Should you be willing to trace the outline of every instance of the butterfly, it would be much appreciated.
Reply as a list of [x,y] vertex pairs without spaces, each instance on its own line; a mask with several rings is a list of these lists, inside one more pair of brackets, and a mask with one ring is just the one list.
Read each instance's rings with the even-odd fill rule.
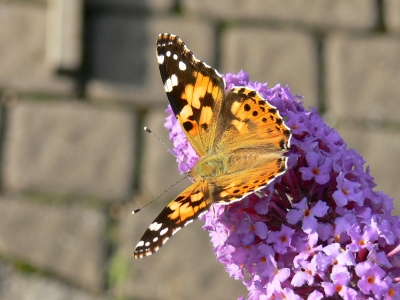
[[275,107],[270,104],[256,91],[246,87],[234,87],[225,92],[225,80],[217,71],[196,58],[179,37],[172,34],[165,33],[159,35],[157,41],[157,59],[163,85],[173,111],[187,138],[200,158],[188,174],[193,183],[163,209],[145,232],[134,250],[134,257],[139,258],[150,255],[158,250],[172,235],[206,211],[214,204],[231,204],[268,185],[272,180],[287,170],[287,158],[285,154],[290,146],[291,132]]

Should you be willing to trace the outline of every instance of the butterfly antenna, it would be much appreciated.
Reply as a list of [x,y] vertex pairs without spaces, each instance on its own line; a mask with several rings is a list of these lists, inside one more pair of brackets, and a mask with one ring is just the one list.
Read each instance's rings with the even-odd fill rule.
[[187,172],[184,177],[180,179],[172,185],[167,189],[164,191],[154,199],[149,202],[143,206],[139,208],[132,211],[132,214],[135,214],[142,210],[144,208],[158,199],[164,194],[171,188],[173,187],[180,182],[187,178],[189,174]]
[[[145,125],[144,130],[147,132],[151,134],[157,139],[167,148],[168,152],[169,152],[174,155],[177,160],[178,160],[183,164],[189,169],[191,168],[183,161],[177,156],[174,153],[164,142],[161,138],[160,138],[147,127]],[[187,177],[186,175],[185,179]],[[179,182],[178,180],[177,184]],[[160,197],[162,195],[161,193]]]

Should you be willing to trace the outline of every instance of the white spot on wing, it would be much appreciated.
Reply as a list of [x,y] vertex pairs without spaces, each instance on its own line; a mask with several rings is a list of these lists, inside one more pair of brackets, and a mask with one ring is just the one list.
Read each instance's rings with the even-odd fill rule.
[[159,237],[155,237],[153,240],[153,242],[157,242],[158,238]]
[[173,56],[174,61],[175,59],[176,61],[178,57],[175,53]]
[[178,79],[176,75],[174,74],[172,75],[171,76],[171,81],[172,87],[177,86],[178,84]]
[[160,231],[160,235],[164,235],[166,232],[167,234],[168,228],[165,228]]
[[158,62],[160,65],[163,64],[164,60],[164,55],[159,55],[157,58]]
[[161,228],[162,224],[160,223],[154,222],[149,226],[149,230],[153,231],[157,231]]
[[136,247],[142,247],[144,245],[144,241],[139,241]]
[[165,91],[167,92],[171,92],[173,87],[172,88],[172,83],[170,78],[168,78],[165,83],[164,86]]
[[174,74],[172,74],[170,78],[169,78],[165,81],[164,88],[166,92],[171,92],[173,88],[173,87],[178,85],[178,77]]
[[169,51],[166,52],[167,57],[170,57],[171,56],[171,52]]
[[184,62],[180,61],[178,65],[179,65],[179,69],[182,71],[186,70],[186,64]]
[[145,247],[148,247],[150,244],[150,242],[146,242],[145,245]]

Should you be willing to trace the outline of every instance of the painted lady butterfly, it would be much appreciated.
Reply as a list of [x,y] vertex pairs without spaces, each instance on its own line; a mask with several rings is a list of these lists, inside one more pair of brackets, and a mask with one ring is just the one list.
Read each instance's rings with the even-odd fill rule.
[[169,204],[162,211],[145,232],[134,250],[134,257],[139,258],[150,255],[155,252],[176,232],[210,208],[212,204],[230,204],[266,186],[275,178],[286,171],[287,158],[284,156],[290,145],[291,132],[284,122],[276,108],[265,101],[257,91],[244,87],[235,87],[225,92],[225,79],[213,68],[195,58],[193,54],[177,36],[165,33],[159,35],[157,42],[157,57],[162,81],[172,109],[186,136],[200,158],[188,174],[194,183],[185,190]]

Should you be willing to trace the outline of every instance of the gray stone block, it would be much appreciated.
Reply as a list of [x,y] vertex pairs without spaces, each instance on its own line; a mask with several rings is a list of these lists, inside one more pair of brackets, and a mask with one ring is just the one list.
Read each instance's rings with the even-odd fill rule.
[[224,32],[222,39],[222,66],[221,71],[225,73],[230,71],[236,73],[242,69],[248,73],[252,81],[268,82],[268,87],[272,87],[279,83],[284,86],[289,85],[293,94],[299,94],[305,96],[303,100],[306,107],[310,105],[317,106],[317,68],[316,45],[312,37],[306,34],[299,32],[283,30],[271,30],[247,27],[243,28],[234,29]]
[[390,31],[399,32],[400,32],[400,2],[397,0],[385,0],[384,5],[384,10],[385,8],[384,15],[386,23],[387,26]]
[[178,18],[149,18],[141,17],[133,18],[129,16],[124,17],[107,15],[92,19],[89,56],[91,73],[91,78],[86,89],[89,97],[113,100],[125,100],[141,105],[148,105],[156,103],[165,103],[165,92],[160,77],[155,51],[158,34],[167,32],[179,35],[197,57],[205,61],[211,65],[215,64],[214,58],[215,50],[215,39],[213,30],[209,23],[194,19],[189,20]]
[[22,3],[11,3],[1,5],[0,12],[0,65],[2,66],[0,70],[0,88],[5,89],[15,89],[26,92],[48,92],[67,93],[72,92],[74,88],[74,84],[71,79],[57,76],[52,64],[47,64],[45,56],[46,10],[46,6]]
[[198,220],[186,227],[174,236],[154,255],[137,260],[132,257],[133,250],[141,236],[159,212],[151,209],[146,209],[135,215],[131,215],[132,207],[127,207],[126,212],[121,220],[120,235],[122,243],[119,251],[119,255],[126,258],[132,271],[129,277],[121,283],[120,290],[125,291],[125,295],[130,298],[149,299],[236,299],[240,296],[247,296],[247,291],[242,282],[236,281],[225,272],[223,265],[216,261],[207,232],[202,229],[203,222]]
[[375,122],[396,122],[400,121],[398,105],[400,97],[400,75],[398,71],[400,67],[400,40],[389,36],[372,36],[360,37],[336,35],[329,38],[325,46],[326,52],[326,78],[328,109],[332,113],[340,118],[348,118],[360,120],[371,120]]
[[269,22],[285,22],[294,24],[298,23],[311,26],[355,29],[366,29],[371,28],[376,25],[377,14],[376,9],[376,1],[372,0],[355,0],[351,1],[343,0],[321,0],[317,1],[301,0],[296,1],[286,0],[254,0],[238,1],[224,0],[220,1],[208,0],[199,1],[195,0],[182,0],[185,9],[192,13],[201,14],[209,18],[209,17],[232,20],[259,20]]
[[361,126],[356,126],[349,124],[341,126],[336,126],[339,132],[347,144],[363,156],[366,161],[365,166],[370,166],[370,174],[374,177],[377,185],[373,190],[381,191],[395,199],[395,214],[400,215],[400,188],[398,180],[400,173],[399,167],[400,163],[399,155],[400,151],[400,133],[391,131],[384,128],[369,129]]
[[83,43],[84,4],[84,0],[48,0],[47,11],[47,20],[46,24],[47,29],[46,36],[46,59],[48,64],[52,64],[55,70],[62,70],[77,71],[81,67],[83,55]]
[[52,279],[30,274],[24,274],[20,272],[12,270],[11,266],[4,263],[0,263],[0,283],[1,281],[0,298],[3,300],[33,300],[37,299],[46,300],[97,300],[104,300],[107,298],[97,294],[93,294],[89,293]]
[[171,10],[176,1],[172,0],[134,0],[136,1],[128,0],[86,0],[86,5],[91,8],[95,8],[97,6],[104,6],[117,8],[132,9],[139,9],[155,11],[157,12]]
[[87,104],[75,102],[53,103],[46,103],[22,102],[9,111],[8,122],[8,128],[5,141],[4,166],[3,174],[5,187],[12,190],[36,191],[53,192],[63,194],[71,194],[97,197],[111,200],[125,198],[131,194],[134,168],[135,118],[131,112],[114,109],[105,110]]
[[96,210],[71,206],[52,206],[30,203],[14,197],[1,197],[0,202],[0,252],[3,257],[22,260],[37,268],[49,271],[78,285],[93,290],[101,290],[103,283],[104,254],[105,256],[104,240],[106,225],[105,216]]

